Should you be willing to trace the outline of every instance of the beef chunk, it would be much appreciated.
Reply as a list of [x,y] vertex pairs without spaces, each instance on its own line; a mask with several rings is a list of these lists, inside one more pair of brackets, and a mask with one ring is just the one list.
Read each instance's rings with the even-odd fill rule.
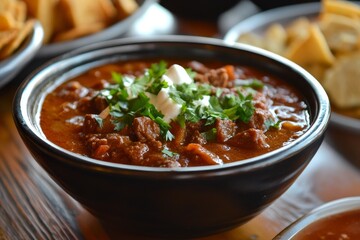
[[138,165],[144,165],[144,154],[149,151],[149,148],[147,144],[139,142],[133,142],[124,149],[124,151],[127,156],[130,160],[131,164]]
[[118,134],[114,133],[108,134],[89,134],[85,136],[85,142],[89,149],[91,153],[91,157],[102,160],[106,160],[106,161],[110,160],[114,162],[125,162],[124,155],[125,149],[127,149],[131,142],[128,136],[122,136]]
[[101,124],[96,120],[101,117],[95,114],[86,114],[85,117],[83,127],[83,132],[86,133],[109,133],[114,131],[114,126],[111,122],[109,117],[102,120],[102,124]]
[[107,145],[108,143],[106,137],[100,134],[90,134],[85,136],[85,142],[88,147],[93,151],[94,151],[101,145]]
[[157,123],[154,122],[154,121],[147,117],[138,117],[133,120],[133,127],[132,125],[135,134],[140,142],[145,142],[151,140],[156,140],[159,138],[160,134],[160,129]]
[[103,96],[98,95],[92,98],[92,102],[94,103],[94,110],[96,113],[100,113],[101,112],[109,106],[104,96]]
[[227,71],[223,68],[218,68],[220,69],[212,69],[207,72],[203,74],[197,74],[195,77],[195,81],[201,82],[204,83],[209,83],[214,86],[217,87],[226,87],[228,82],[229,78]]
[[156,122],[147,117],[138,117],[133,120],[132,128],[137,140],[143,143],[147,142],[151,146],[159,149],[162,145],[162,143],[158,140],[160,136],[160,128]]
[[249,124],[248,124],[250,128],[253,128],[263,130],[267,130],[266,123],[265,125],[266,121],[270,121],[275,122],[275,119],[273,115],[269,110],[259,109],[255,109],[254,113],[250,120]]
[[236,131],[236,125],[233,121],[229,120],[227,120],[217,119],[215,125],[216,131],[216,135],[217,141],[223,143],[225,142],[232,137],[233,137]]
[[92,150],[96,149],[99,145],[109,145],[111,149],[115,149],[125,148],[128,144],[132,143],[131,142],[128,136],[123,136],[119,134],[115,133],[111,133],[107,134],[89,134],[85,135],[85,137],[86,145],[92,149]]
[[87,95],[88,95],[90,90],[86,87],[82,86],[79,82],[75,81],[72,81],[68,83],[67,82],[66,86],[59,91],[58,96],[59,96],[69,101],[74,101],[86,96]]
[[83,113],[90,112],[95,112],[91,109],[93,109],[92,102],[92,97],[90,96],[86,96],[84,97],[79,99],[77,103],[77,109],[81,112],[85,112]]
[[249,129],[241,132],[237,134],[233,137],[227,141],[228,144],[234,146],[242,148],[253,149],[260,149],[269,147],[269,146],[266,142],[266,137],[263,131],[258,129],[251,128]]
[[180,163],[177,161],[178,155],[175,155],[175,157],[168,157],[164,156],[164,154],[160,152],[153,152],[145,155],[143,164],[147,166],[158,167],[181,167]]
[[267,105],[269,105],[271,104],[267,102],[271,100],[268,100],[266,97],[266,95],[260,92],[258,92],[254,95],[253,96],[253,100],[254,106],[255,108],[268,109]]
[[205,122],[203,121],[200,121],[196,122],[188,122],[186,126],[187,127],[187,131],[191,132],[190,133],[196,130],[201,131],[202,131],[202,129],[204,125]]
[[191,143],[206,144],[207,142],[207,141],[203,135],[198,131],[200,130],[195,130],[194,132],[187,134],[189,135],[188,142]]

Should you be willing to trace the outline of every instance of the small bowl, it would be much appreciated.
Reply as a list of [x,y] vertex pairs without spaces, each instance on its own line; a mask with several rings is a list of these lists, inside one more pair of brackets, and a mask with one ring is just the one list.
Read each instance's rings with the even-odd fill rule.
[[[347,198],[339,199],[325,204],[309,212],[286,228],[275,237],[274,240],[299,240],[322,239],[328,239],[326,236],[332,239],[360,239],[360,220],[359,216],[360,210],[360,197],[349,197]],[[357,214],[356,220],[348,218],[352,215]],[[314,238],[314,233],[317,232],[316,238]],[[349,234],[351,229],[352,231],[353,235]],[[324,238],[320,238],[320,236],[324,236]],[[332,235],[325,235],[329,233]]]
[[[305,3],[282,7],[277,8],[254,15],[237,24],[233,27],[225,34],[224,39],[227,42],[231,44],[236,42],[240,35],[248,32],[252,32],[261,34],[267,27],[273,23],[287,24],[301,17],[306,17],[310,19],[315,19],[319,14],[322,5],[318,2],[314,2],[312,3]],[[345,156],[347,160],[356,166],[360,166],[360,119],[351,118],[340,114],[333,111],[325,140],[330,143],[331,146]]]
[[40,22],[35,22],[33,30],[18,50],[12,55],[4,60],[0,61],[0,88],[9,82],[25,67],[36,54],[42,45],[42,42],[44,35]]
[[[313,157],[322,142],[330,115],[329,101],[322,87],[314,78],[300,67],[281,57],[254,47],[243,45],[233,47],[218,39],[213,39],[189,36],[163,36],[144,39],[119,39],[93,45],[52,60],[28,77],[18,89],[13,105],[15,122],[21,137],[36,160],[49,174],[54,180],[102,222],[105,228],[126,231],[141,235],[150,235],[158,237],[175,237],[182,238],[203,236],[229,230],[246,222],[258,214],[288,189]],[[105,162],[78,155],[57,146],[45,138],[39,124],[39,112],[42,100],[49,90],[61,82],[96,66],[121,60],[160,59],[174,58],[209,59],[256,67],[285,79],[304,95],[305,100],[309,107],[310,117],[310,126],[306,133],[289,144],[269,153],[249,159],[217,166],[190,167],[184,168],[162,168],[135,166]]]
[[119,37],[125,34],[132,26],[136,21],[142,17],[145,13],[157,0],[138,0],[139,8],[132,14],[126,18],[110,26],[103,30],[96,33],[79,38],[73,40],[61,42],[53,43],[46,44],[42,46],[38,53],[36,57],[40,59],[48,59],[70,51],[84,46],[90,44],[102,41],[109,40]]

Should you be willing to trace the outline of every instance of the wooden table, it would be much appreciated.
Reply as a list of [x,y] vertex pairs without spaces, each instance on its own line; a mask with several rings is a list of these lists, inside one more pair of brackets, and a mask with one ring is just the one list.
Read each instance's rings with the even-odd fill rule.
[[[22,77],[19,77],[0,90],[0,226],[0,239],[78,239],[95,240],[110,239],[97,220],[93,217],[76,202],[57,186],[33,159],[24,145],[17,132],[12,117],[12,99]],[[261,214],[246,224],[231,231],[217,235],[204,238],[201,240],[232,239],[266,240],[272,238],[285,227],[310,210],[328,201],[349,196],[360,195],[360,170],[353,166],[337,152],[324,142],[310,164],[287,192]],[[196,21],[176,18],[178,24],[176,29],[178,33],[210,36],[216,36],[216,23]],[[116,239],[133,239],[129,236],[120,236]]]

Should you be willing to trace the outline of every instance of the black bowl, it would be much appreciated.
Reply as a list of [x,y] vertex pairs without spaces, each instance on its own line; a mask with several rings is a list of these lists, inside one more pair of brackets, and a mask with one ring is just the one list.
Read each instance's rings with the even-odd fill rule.
[[[207,235],[231,229],[244,223],[258,214],[287,190],[313,157],[321,143],[326,129],[330,114],[328,98],[323,89],[315,79],[300,67],[281,57],[254,47],[242,45],[235,47],[228,45],[221,40],[186,36],[164,36],[159,38],[139,39],[120,39],[93,45],[53,60],[28,77],[18,89],[14,102],[14,117],[18,131],[35,159],[61,187],[93,214],[98,217],[105,227],[119,229],[143,235],[151,235],[159,237],[190,237]],[[96,66],[121,60],[153,58],[172,58],[174,57],[192,59],[211,59],[256,67],[285,79],[302,93],[309,107],[311,125],[306,133],[291,143],[265,155],[220,166],[213,166],[178,168],[161,168],[134,166],[104,162],[75,154],[59,147],[47,140],[40,128],[38,115],[44,96],[61,82]]]

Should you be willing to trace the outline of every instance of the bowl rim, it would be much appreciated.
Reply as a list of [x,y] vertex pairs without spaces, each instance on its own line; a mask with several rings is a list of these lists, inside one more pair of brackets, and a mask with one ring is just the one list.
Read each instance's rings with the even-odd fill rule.
[[[179,35],[159,36],[145,38],[125,38],[96,43],[60,56],[49,61],[32,73],[22,82],[15,95],[13,105],[13,113],[16,125],[33,141],[46,150],[49,146],[51,148],[48,152],[55,155],[66,156],[67,158],[61,160],[73,164],[85,167],[91,165],[96,166],[97,169],[101,168],[105,171],[119,171],[123,170],[145,172],[169,173],[210,172],[217,171],[221,169],[234,170],[238,171],[240,165],[244,171],[272,164],[280,161],[286,156],[295,154],[307,146],[321,138],[327,127],[330,116],[330,105],[329,100],[323,88],[312,75],[296,64],[280,56],[265,50],[255,47],[243,44],[233,46],[219,39],[203,37]],[[287,145],[275,150],[257,157],[225,164],[221,165],[171,168],[148,167],[106,162],[79,155],[64,149],[54,144],[45,138],[31,123],[26,105],[28,99],[37,82],[41,80],[41,75],[46,70],[50,71],[49,68],[62,64],[70,59],[74,61],[88,54],[93,54],[97,51],[102,51],[106,48],[131,45],[148,44],[155,46],[160,43],[173,44],[190,44],[209,47],[214,46],[239,51],[245,51],[256,55],[260,55],[271,59],[271,60],[289,67],[295,71],[307,81],[316,95],[319,111],[315,117],[312,124],[304,134],[294,141]]]
[[0,75],[1,76],[0,83],[0,88],[13,79],[16,75],[36,54],[40,48],[42,44],[44,33],[43,29],[39,21],[35,20],[33,28],[29,35],[21,45],[12,55],[5,59],[0,62],[0,70],[1,68]]
[[283,230],[273,239],[276,240],[286,240],[290,239],[300,232],[308,226],[316,222],[327,218],[339,214],[356,210],[360,210],[360,196],[354,196],[352,197],[347,197],[334,200],[323,204],[315,208],[298,219]]
[[57,56],[77,48],[79,48],[90,43],[93,43],[113,39],[120,36],[125,33],[129,29],[125,26],[130,26],[138,19],[148,10],[151,5],[159,1],[160,0],[143,0],[143,2],[135,12],[127,17],[119,21],[96,33],[85,36],[71,40],[67,41],[45,44],[40,48],[36,57],[41,59],[46,58]]

